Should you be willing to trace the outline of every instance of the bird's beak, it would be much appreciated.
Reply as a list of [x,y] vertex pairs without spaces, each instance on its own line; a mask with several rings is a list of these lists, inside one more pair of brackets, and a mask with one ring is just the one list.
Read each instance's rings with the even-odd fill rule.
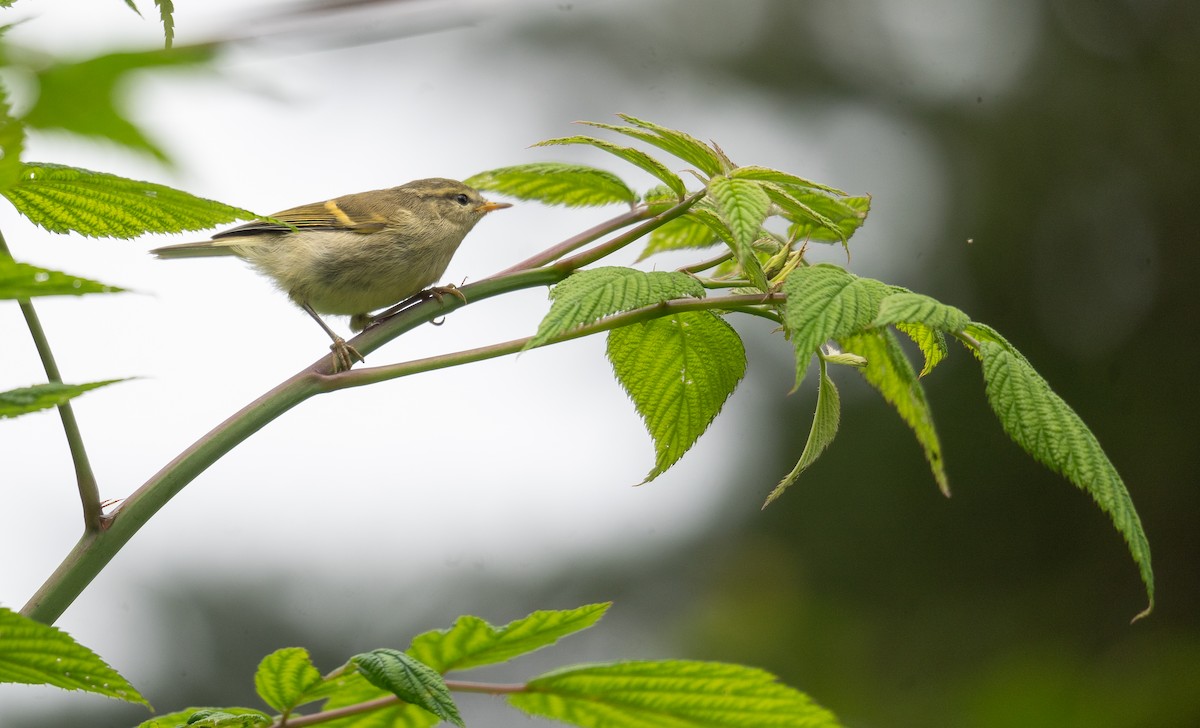
[[479,212],[486,213],[497,210],[512,207],[512,203],[486,201],[477,208]]

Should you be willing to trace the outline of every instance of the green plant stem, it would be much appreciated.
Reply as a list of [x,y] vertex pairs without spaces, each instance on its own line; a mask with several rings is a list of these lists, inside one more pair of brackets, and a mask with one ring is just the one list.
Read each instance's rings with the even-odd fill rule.
[[[303,716],[290,716],[285,724],[276,723],[275,727],[285,725],[289,728],[301,728],[402,704],[405,702],[392,694],[371,700]],[[452,691],[500,695],[523,692],[528,688],[524,683],[490,683],[467,681],[446,680],[445,684]]]
[[[780,303],[787,299],[783,293],[768,294],[753,294],[701,299],[677,299],[628,311],[570,330],[534,348],[556,344],[625,326],[686,311],[713,310],[733,310],[761,316],[778,324],[778,319],[774,312],[755,308],[756,305]],[[334,391],[372,384],[445,368],[481,361],[521,352],[535,337],[531,336],[462,351],[376,367],[361,367],[337,376],[321,379],[326,391]]]
[[302,716],[289,716],[286,723],[273,723],[274,727],[300,728],[332,721],[338,719],[369,712],[397,705],[403,704],[402,700],[393,694],[360,703]]
[[664,224],[682,215],[696,203],[705,196],[706,191],[702,190],[691,195],[672,207],[657,215],[632,230],[605,243],[554,264],[557,267],[566,269],[568,273],[597,261],[619,250]]
[[687,273],[694,275],[717,266],[733,258],[733,252],[728,249],[721,254],[705,260],[689,265],[678,268],[677,271]]
[[544,266],[581,247],[634,222],[652,217],[648,207],[640,205],[619,216],[599,224],[498,273],[494,277],[498,277],[517,272]]
[[[92,533],[101,529],[103,514],[98,485],[87,454],[79,427],[70,402],[65,402],[57,406],[75,471],[78,491],[82,507],[85,532]],[[30,299],[18,299],[18,303],[42,363],[48,382],[62,384],[62,379],[47,337],[34,307]],[[11,256],[2,232],[0,232],[0,255]]]
[[[101,521],[101,529],[86,531],[74,548],[21,610],[25,616],[52,624],[140,528],[175,495],[221,457],[270,422],[313,395],[359,385],[339,384],[339,380],[357,374],[357,370],[332,375],[332,356],[325,356],[231,416],[171,461]],[[350,342],[364,356],[415,327],[466,304],[517,290],[555,284],[579,267],[607,255],[681,214],[700,197],[695,196],[645,221],[635,229],[569,259],[561,260],[551,265],[499,275],[460,288],[466,301],[454,296],[420,302],[365,330]],[[608,223],[619,227],[629,224],[629,212]]]

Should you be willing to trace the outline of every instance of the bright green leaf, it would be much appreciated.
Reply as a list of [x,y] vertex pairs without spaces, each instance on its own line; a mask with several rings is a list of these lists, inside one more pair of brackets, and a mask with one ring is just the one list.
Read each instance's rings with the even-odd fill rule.
[[832,221],[837,230],[830,230],[822,220],[805,214],[797,214],[792,211],[785,211],[784,216],[794,223],[788,229],[788,236],[794,240],[831,243],[835,242],[844,244],[864,223],[869,212],[871,200],[870,196],[834,198],[815,192],[792,191],[791,196],[819,215],[824,220]]
[[[76,62],[56,63],[37,72],[38,98],[23,120],[27,126],[45,129],[58,129],[81,135],[106,139],[136,151],[148,153],[160,161],[169,162],[167,154],[128,119],[122,106],[124,86],[133,75],[141,70],[172,67],[198,67],[210,62],[214,56],[214,46],[194,46],[184,48],[112,53]],[[169,12],[164,18],[164,25],[169,37],[173,34],[173,24],[168,27]],[[160,11],[165,9],[159,0]]]
[[929,374],[948,354],[948,347],[943,332],[918,323],[896,323],[895,328],[906,335],[920,348],[924,358],[924,364],[918,376],[922,378]]
[[749,281],[763,291],[768,291],[770,287],[753,247],[770,207],[770,199],[757,182],[718,176],[711,179],[708,186],[708,192],[716,205],[719,216],[730,232],[734,243],[733,250]]
[[268,655],[260,662],[254,678],[256,690],[265,703],[282,712],[289,712],[300,703],[303,695],[321,681],[321,674],[312,663],[307,650],[296,647],[279,649]]
[[74,232],[91,237],[133,238],[146,233],[172,233],[209,228],[236,220],[251,220],[259,217],[252,212],[195,196],[164,186],[76,168],[47,164],[27,164],[22,167],[21,179],[12,187],[1,192],[20,212],[36,224],[54,233]]
[[950,491],[939,439],[934,424],[932,414],[919,378],[906,357],[896,336],[889,329],[872,329],[860,333],[837,337],[838,341],[846,351],[860,355],[867,360],[867,366],[858,370],[870,385],[875,388],[896,411],[913,432],[924,453],[936,483],[943,494],[949,497]]
[[844,197],[846,193],[838,189],[815,182],[777,170],[758,166],[743,166],[730,172],[729,176],[737,178],[769,182],[789,187],[797,187],[802,189],[817,190]]
[[525,348],[538,346],[569,330],[613,314],[684,297],[703,297],[705,292],[699,281],[682,272],[645,272],[626,267],[609,266],[576,272],[551,289],[552,306],[540,325],[537,333]]
[[666,127],[625,114],[616,114],[625,122],[657,134],[664,144],[674,147],[678,152],[659,146],[697,167],[703,172],[711,176],[725,171],[725,166],[722,162],[721,157],[712,147],[684,132]]
[[780,496],[784,491],[796,481],[802,472],[812,465],[835,438],[840,424],[840,396],[834,383],[828,375],[825,359],[819,359],[820,378],[815,413],[804,449],[796,465],[769,494],[764,504],[764,508]]
[[412,657],[442,673],[503,662],[552,644],[563,637],[593,626],[604,614],[612,603],[599,603],[568,610],[538,611],[498,628],[477,617],[467,615],[460,617],[450,629],[430,631],[416,637],[407,652]]
[[660,184],[653,187],[646,191],[642,196],[642,200],[653,213],[656,214],[663,212],[679,203],[679,199],[674,191],[665,185]]
[[722,319],[709,311],[681,313],[615,329],[609,333],[607,352],[618,380],[632,399],[654,442],[657,461],[643,482],[649,482],[665,471],[687,451],[707,428],[744,374],[746,365],[745,351],[739,335]]
[[463,182],[478,189],[492,191],[525,200],[531,200],[553,205],[578,206],[597,206],[621,203],[633,205],[637,200],[637,194],[615,175],[604,170],[581,165],[543,162],[512,166],[478,173]]
[[879,313],[873,325],[878,326],[900,323],[918,323],[942,331],[951,333],[960,331],[970,322],[970,318],[962,311],[952,306],[940,302],[926,295],[903,291],[890,295],[882,301]]
[[1117,531],[1122,535],[1138,568],[1148,596],[1148,606],[1135,619],[1148,615],[1154,606],[1154,583],[1149,545],[1140,520],[1125,484],[1092,432],[1068,404],[1056,394],[1024,357],[1006,342],[992,340],[985,335],[991,331],[973,323],[967,330],[979,340],[977,352],[981,359],[987,398],[1007,434],[1032,457],[1089,494],[1103,511],[1109,515]]
[[228,707],[220,708],[190,708],[159,716],[139,724],[138,728],[256,728],[274,725],[273,718],[260,711],[248,708]]
[[575,144],[586,144],[608,152],[646,171],[666,184],[678,200],[682,200],[688,192],[681,178],[656,159],[637,149],[620,145],[593,137],[579,135],[568,137],[551,139],[540,142],[532,146],[545,146]]
[[881,302],[892,290],[877,280],[856,277],[838,266],[821,264],[793,271],[784,282],[783,290],[787,295],[784,313],[784,324],[791,337],[795,351],[796,371],[796,387],[802,382],[809,360],[822,344],[829,340],[843,337],[867,328],[878,314]]
[[654,254],[671,250],[705,248],[718,244],[721,240],[706,223],[698,219],[689,212],[662,225],[651,232],[648,243],[638,259],[643,260]]
[[804,694],[777,681],[776,677],[762,670],[730,664],[692,661],[648,661],[579,666],[552,672],[530,681],[526,691],[508,695],[509,703],[527,713],[588,728],[834,728],[839,725],[835,717]]
[[353,657],[350,661],[371,684],[390,692],[406,702],[420,707],[442,719],[460,726],[464,725],[454,702],[442,676],[435,670],[416,659],[400,651],[386,648],[379,648]]
[[119,292],[125,290],[118,287],[110,286],[91,280],[15,261],[10,257],[0,254],[0,299],[26,299],[41,296]]
[[789,220],[808,219],[830,233],[848,249],[847,237],[834,220],[818,211],[805,202],[800,200],[794,193],[795,189],[788,189],[770,182],[764,182],[760,185],[772,203],[778,205],[784,217]]
[[715,208],[702,200],[687,211],[681,218],[688,217],[701,224],[705,225],[712,233],[733,250],[737,245],[728,227],[718,214]]
[[0,683],[46,684],[69,690],[82,690],[150,707],[148,703],[130,683],[108,665],[95,653],[55,627],[36,622],[4,607],[0,607]]
[[174,8],[172,0],[155,0],[155,4],[158,6],[162,23],[164,28],[165,44],[167,48],[171,48],[174,38],[174,17],[173,19]]
[[88,391],[124,380],[115,379],[75,385],[56,383],[49,383],[0,392],[0,418],[13,417],[58,406]]
[[625,115],[618,115],[624,120],[633,124],[633,126],[624,126],[597,122],[583,121],[578,123],[619,133],[642,141],[665,151],[692,165],[709,176],[720,174],[723,169],[720,159],[712,149],[698,140],[682,132],[668,129]]
[[25,136],[23,126],[20,121],[11,116],[5,89],[0,85],[0,191],[7,188],[17,181],[21,168],[21,156],[23,152]]
[[948,352],[944,332],[956,333],[962,330],[971,320],[963,311],[921,294],[903,291],[888,296],[883,301],[873,326],[893,325],[917,344],[924,356],[925,362],[919,376],[924,377],[939,363],[944,359]]

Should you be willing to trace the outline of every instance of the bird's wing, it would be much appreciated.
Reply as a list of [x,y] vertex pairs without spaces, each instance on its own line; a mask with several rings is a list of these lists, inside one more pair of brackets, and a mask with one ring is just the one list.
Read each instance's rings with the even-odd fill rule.
[[304,205],[276,213],[270,219],[253,221],[216,234],[213,241],[235,237],[243,238],[263,233],[286,233],[294,229],[344,231],[365,234],[377,232],[385,227],[387,219],[370,206],[362,204],[361,195],[349,195],[332,200]]

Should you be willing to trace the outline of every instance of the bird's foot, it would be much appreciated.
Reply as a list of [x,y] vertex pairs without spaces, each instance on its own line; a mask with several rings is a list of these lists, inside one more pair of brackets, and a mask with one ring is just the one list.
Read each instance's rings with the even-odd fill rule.
[[443,286],[433,286],[425,290],[424,294],[434,299],[440,304],[445,296],[451,295],[460,299],[463,303],[467,303],[467,299],[464,293],[458,287],[453,284],[447,284]]
[[337,373],[351,369],[355,361],[361,362],[365,362],[365,358],[352,346],[340,337],[335,337],[330,347],[333,354],[333,373]]

